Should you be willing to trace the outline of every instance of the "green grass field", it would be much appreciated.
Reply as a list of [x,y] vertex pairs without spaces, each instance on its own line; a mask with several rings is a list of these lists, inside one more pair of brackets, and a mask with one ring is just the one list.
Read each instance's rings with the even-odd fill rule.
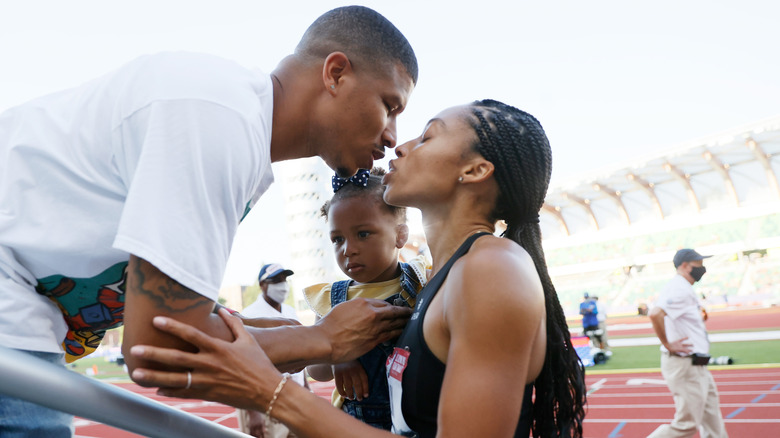
[[[723,356],[730,356],[734,361],[734,365],[759,364],[780,364],[780,340],[772,340],[768,341],[712,342],[710,355],[714,357]],[[660,368],[660,353],[658,345],[644,346],[620,347],[612,348],[613,355],[606,363],[589,367],[588,370],[610,370],[652,368]]]
[[123,367],[114,363],[108,362],[102,357],[89,357],[89,356],[67,365],[68,369],[81,374],[86,374],[87,370],[96,365],[98,373],[94,377],[101,379],[127,379],[129,382],[129,378]]
[[[780,341],[749,341],[712,343],[710,353],[713,357],[728,356],[734,360],[734,365],[765,364],[780,364]],[[656,369],[660,367],[660,354],[658,345],[649,346],[617,347],[612,349],[613,355],[606,363],[589,367],[587,371],[606,370],[643,369]],[[116,380],[121,379],[130,380],[122,366],[108,362],[102,357],[88,357],[69,365],[69,368],[78,373],[85,374],[88,368],[97,367],[98,372],[95,378]]]

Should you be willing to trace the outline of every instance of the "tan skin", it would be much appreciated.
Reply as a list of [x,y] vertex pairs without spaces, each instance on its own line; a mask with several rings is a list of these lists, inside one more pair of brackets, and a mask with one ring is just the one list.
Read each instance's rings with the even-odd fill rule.
[[[292,55],[285,58],[273,72],[274,100],[271,147],[272,162],[318,155],[331,167],[346,175],[353,175],[358,168],[370,168],[374,160],[383,157],[385,147],[394,147],[396,140],[396,118],[405,108],[414,85],[410,76],[399,64],[386,69],[380,74],[364,69],[359,73],[354,70],[352,61],[343,53],[336,51],[321,59]],[[261,330],[250,327],[250,331],[274,363],[285,369],[299,369],[308,364],[324,362],[340,362],[356,358],[369,349],[378,341],[391,339],[399,334],[409,312],[380,301],[354,300],[313,327],[289,326]],[[147,261],[131,255],[128,267],[124,320],[125,325],[123,349],[130,372],[139,367],[158,368],[166,366],[128,354],[131,347],[141,344],[194,351],[193,346],[152,326],[154,316],[166,316],[193,326],[210,335],[225,340],[233,340],[233,335],[218,316],[212,313],[215,303],[179,284]],[[279,321],[267,323],[258,320],[250,322],[260,327],[277,325]]]
[[[667,339],[665,327],[665,321],[666,313],[661,307],[654,307],[648,314],[655,332],[664,347],[672,354],[683,355],[689,355],[693,352],[692,348],[693,344],[688,341],[688,337],[684,337],[671,342]],[[686,279],[692,286],[695,281],[690,273],[693,267],[703,267],[703,260],[684,262],[677,267],[677,273]],[[702,308],[702,316],[705,322],[708,318],[708,313]]]
[[[477,240],[468,254],[455,263],[445,283],[431,303],[423,328],[425,340],[435,355],[447,364],[439,405],[438,437],[512,437],[519,417],[525,384],[532,382],[539,374],[543,364],[546,346],[545,313],[543,291],[530,256],[521,248],[509,240],[488,236]],[[457,107],[443,112],[429,124],[423,136],[397,148],[398,159],[391,161],[391,172],[383,179],[388,186],[385,196],[387,203],[421,208],[434,262],[434,275],[467,236],[480,231],[493,231],[493,225],[489,218],[497,192],[493,164],[469,149],[475,134],[462,119],[464,108]],[[167,395],[201,398],[258,409],[266,408],[281,378],[272,374],[271,364],[260,349],[243,348],[250,340],[233,317],[222,314],[238,338],[233,344],[207,338],[191,327],[158,319],[168,332],[189,340],[201,349],[198,355],[163,349],[145,349],[133,354],[193,368],[193,389],[183,390],[187,376],[183,373],[144,371],[138,380],[165,387],[160,392]],[[301,387],[287,383],[279,394],[271,412],[301,437],[391,437],[390,433],[370,427],[329,406],[327,402],[309,394]],[[241,391],[214,384],[225,380]],[[255,394],[246,394],[246,386],[258,388]],[[427,173],[418,172],[426,166]]]
[[271,157],[273,162],[318,155],[332,168],[347,176],[353,175],[359,168],[371,168],[374,160],[384,158],[384,147],[393,148],[396,143],[396,118],[405,108],[414,85],[411,79],[400,64],[390,67],[383,77],[377,77],[372,72],[363,70],[362,74],[356,73],[349,58],[343,52],[333,52],[323,61],[292,55],[284,59],[272,74],[274,81],[274,106]]
[[[313,363],[329,362],[338,363],[356,358],[374,346],[378,339],[388,340],[400,335],[409,313],[406,309],[395,309],[380,300],[354,300],[354,304],[340,307],[313,326],[287,325],[269,328],[246,327],[252,336],[280,369],[294,371]],[[220,339],[233,339],[233,335],[218,316],[211,313],[213,303],[170,279],[148,263],[131,255],[128,271],[137,270],[136,276],[128,274],[128,289],[125,305],[125,324],[123,348],[132,378],[135,367],[158,368],[165,365],[144,360],[130,354],[131,346],[139,344],[170,347],[187,351],[194,351],[193,345],[152,327],[152,320],[157,316],[164,316],[202,328],[203,332]],[[142,314],[144,308],[157,314]],[[150,330],[143,330],[143,323],[149,324]],[[165,299],[178,307],[167,305]]]

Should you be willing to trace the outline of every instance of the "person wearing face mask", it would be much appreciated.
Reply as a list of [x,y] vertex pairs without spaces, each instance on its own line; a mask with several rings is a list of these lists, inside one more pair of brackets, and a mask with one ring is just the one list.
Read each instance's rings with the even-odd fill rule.
[[[258,275],[258,279],[261,292],[256,301],[242,310],[240,314],[245,318],[284,318],[298,320],[297,313],[293,307],[284,303],[291,289],[286,279],[295,273],[277,263],[263,265]],[[255,437],[272,438],[286,438],[294,436],[284,424],[268,420],[263,412],[239,409],[238,414],[240,428],[243,432]],[[290,379],[307,388],[309,388],[304,371],[290,375]]]
[[691,437],[700,429],[702,438],[728,437],[719,406],[719,396],[714,380],[706,365],[709,360],[709,342],[704,322],[707,317],[691,285],[700,280],[706,271],[702,261],[710,256],[703,256],[694,250],[686,248],[678,251],[673,259],[677,274],[663,289],[649,314],[653,328],[662,345],[661,369],[668,386],[674,397],[676,409],[675,416],[671,424],[659,426],[648,438],[672,437]]

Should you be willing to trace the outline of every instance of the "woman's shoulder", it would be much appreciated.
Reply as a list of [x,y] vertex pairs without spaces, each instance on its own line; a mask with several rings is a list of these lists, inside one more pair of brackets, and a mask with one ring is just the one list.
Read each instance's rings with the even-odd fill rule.
[[471,293],[465,289],[490,290],[492,294],[505,295],[509,298],[520,295],[526,298],[542,297],[543,303],[543,288],[537,272],[535,264],[528,252],[515,242],[508,239],[494,236],[487,236],[477,240],[467,254],[463,256],[461,260],[452,267],[451,275],[458,280],[452,283],[456,286],[462,286],[465,293]]
[[444,314],[449,328],[453,334],[457,331],[462,335],[466,332],[471,333],[464,336],[470,339],[480,339],[484,336],[502,337],[502,334],[522,332],[533,333],[541,326],[545,313],[544,288],[537,272],[532,258],[525,250],[513,241],[493,236],[486,236],[477,240],[467,254],[454,264],[445,282]]
[[509,239],[495,236],[485,236],[476,240],[469,251],[463,258],[464,265],[472,265],[480,269],[487,269],[491,271],[505,271],[514,272],[518,267],[525,266],[529,266],[534,267],[534,261],[525,249],[515,242]]

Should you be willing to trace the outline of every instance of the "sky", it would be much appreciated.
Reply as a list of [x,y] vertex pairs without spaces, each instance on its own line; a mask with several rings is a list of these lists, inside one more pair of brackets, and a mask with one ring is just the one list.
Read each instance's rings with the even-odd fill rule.
[[[418,135],[427,121],[444,108],[487,97],[503,101],[534,114],[544,126],[553,149],[553,184],[652,155],[689,141],[780,114],[780,29],[775,21],[780,14],[780,3],[768,1],[669,1],[637,2],[613,1],[430,1],[384,0],[358,3],[375,9],[392,21],[407,37],[417,53],[421,77],[408,105],[398,121],[398,136],[402,142]],[[0,111],[43,94],[72,87],[111,70],[142,54],[173,50],[199,51],[218,55],[269,73],[293,48],[310,23],[327,10],[353,2],[290,0],[272,3],[266,1],[138,0],[131,2],[30,0],[0,3]],[[281,189],[274,186],[240,227],[224,283],[242,283],[256,275],[259,263],[270,260],[289,261],[289,254],[278,249],[285,244]]]

